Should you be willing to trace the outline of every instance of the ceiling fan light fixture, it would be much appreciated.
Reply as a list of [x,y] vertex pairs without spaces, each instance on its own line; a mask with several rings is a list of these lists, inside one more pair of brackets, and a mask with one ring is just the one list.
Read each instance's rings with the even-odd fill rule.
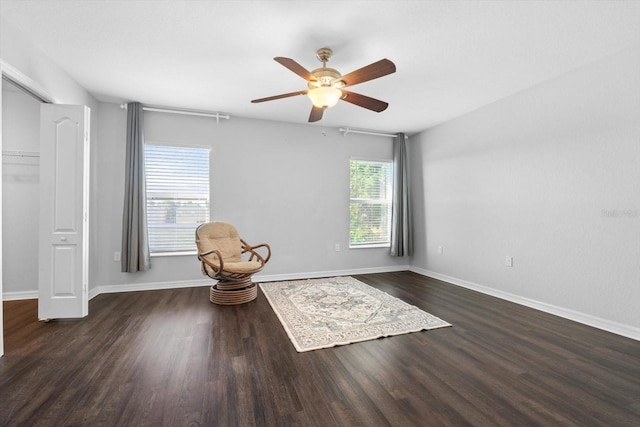
[[314,106],[325,109],[335,106],[342,97],[342,93],[339,89],[329,86],[322,86],[310,90],[306,93],[311,100]]

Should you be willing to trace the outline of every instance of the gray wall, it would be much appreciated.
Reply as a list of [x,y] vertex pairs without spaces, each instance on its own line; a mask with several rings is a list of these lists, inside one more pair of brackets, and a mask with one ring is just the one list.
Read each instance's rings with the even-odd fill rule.
[[[273,254],[272,259],[260,275],[263,279],[304,277],[363,271],[397,270],[406,268],[407,260],[389,257],[387,248],[348,249],[349,217],[349,160],[351,156],[378,159],[392,159],[392,139],[352,134],[344,137],[335,129],[232,117],[217,124],[215,119],[153,112],[144,112],[146,141],[211,147],[211,180],[212,220],[232,222],[249,243],[270,243]],[[126,112],[117,105],[102,103],[99,109],[99,143],[97,149],[100,164],[96,197],[98,205],[98,221],[97,276],[94,285],[107,292],[112,285],[149,284],[160,285],[164,282],[195,281],[202,279],[196,256],[152,257],[152,269],[146,272],[121,273],[119,263],[113,261],[113,253],[120,250],[124,176]],[[340,244],[341,251],[335,252],[335,244]]]
[[[417,229],[416,253],[411,263],[416,270],[508,297],[600,325],[607,324],[640,338],[640,86],[640,47],[614,55],[417,135],[411,141]],[[505,267],[505,256],[514,256],[513,268]],[[438,253],[437,246],[444,246],[443,254]]]

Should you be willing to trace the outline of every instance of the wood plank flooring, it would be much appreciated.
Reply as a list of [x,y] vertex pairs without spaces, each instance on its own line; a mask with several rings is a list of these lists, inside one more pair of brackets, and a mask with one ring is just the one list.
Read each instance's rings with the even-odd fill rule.
[[0,426],[466,426],[640,426],[640,342],[635,341],[409,272],[354,276],[361,280],[452,323],[453,327],[420,332],[298,354],[261,291],[255,301],[239,306],[215,306],[208,301],[208,287],[99,295],[90,302],[90,315],[83,320],[42,323],[36,320],[36,300],[5,302],[5,355],[0,361]]

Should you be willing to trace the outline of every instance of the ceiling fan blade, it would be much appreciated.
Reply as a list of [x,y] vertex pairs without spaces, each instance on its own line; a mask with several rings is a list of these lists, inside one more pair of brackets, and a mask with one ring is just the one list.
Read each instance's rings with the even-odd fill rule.
[[313,106],[309,117],[309,122],[314,122],[318,121],[322,118],[324,110],[324,109],[319,107]]
[[302,66],[292,59],[283,57],[276,57],[273,59],[293,72],[297,74],[304,79],[308,81],[315,80],[315,77],[307,70]]
[[388,103],[380,100],[363,95],[348,91],[342,89],[343,96],[342,100],[364,108],[377,112],[384,111],[388,107]]
[[387,59],[383,59],[374,63],[373,63],[347,74],[341,77],[339,80],[344,81],[346,86],[351,86],[371,80],[396,72],[396,68],[394,63]]
[[305,90],[303,91],[299,91],[283,94],[273,96],[264,98],[257,99],[250,101],[253,103],[258,103],[262,102],[275,100],[299,95],[304,95],[308,92]]

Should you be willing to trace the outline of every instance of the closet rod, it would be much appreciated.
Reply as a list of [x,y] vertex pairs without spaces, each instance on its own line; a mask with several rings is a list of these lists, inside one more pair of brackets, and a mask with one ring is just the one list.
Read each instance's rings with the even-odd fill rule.
[[[180,110],[167,108],[149,107],[143,106],[143,110],[146,111],[158,112],[176,114],[188,115],[208,117],[216,118],[216,119],[219,124],[219,119],[224,119],[229,120],[231,116],[218,113],[199,112]],[[126,110],[127,108],[127,104],[121,104],[120,107]]]
[[40,156],[38,152],[20,151],[7,151],[3,150],[2,152],[2,156],[13,157],[32,157],[36,158]]
[[[368,135],[387,137],[395,137],[398,135],[396,134],[392,134],[373,132],[369,131],[359,130],[348,128],[339,128],[340,133],[341,132],[345,134],[342,136],[346,136],[349,133],[363,134]],[[405,135],[405,139],[408,139],[408,136]]]

